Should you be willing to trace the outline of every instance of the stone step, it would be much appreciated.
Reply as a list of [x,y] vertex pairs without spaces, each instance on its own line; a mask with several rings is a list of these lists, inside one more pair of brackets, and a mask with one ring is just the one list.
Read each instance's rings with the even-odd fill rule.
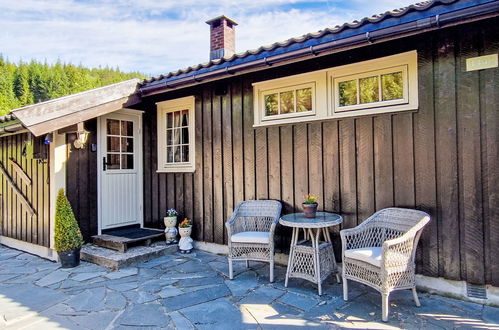
[[97,264],[104,267],[114,270],[131,266],[148,261],[161,256],[174,253],[178,251],[178,244],[168,245],[164,242],[157,242],[152,244],[149,246],[139,246],[131,247],[124,253],[90,244],[84,245],[81,249],[81,260]]

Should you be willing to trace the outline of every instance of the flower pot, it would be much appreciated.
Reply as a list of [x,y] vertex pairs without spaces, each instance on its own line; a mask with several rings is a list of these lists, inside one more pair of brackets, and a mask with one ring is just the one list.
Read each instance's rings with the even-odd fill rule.
[[190,226],[186,228],[179,228],[179,233],[181,237],[189,237],[191,235],[192,231],[192,226]]
[[164,217],[164,223],[166,228],[171,227],[175,227],[177,223],[177,216],[173,216],[169,217]]
[[69,251],[58,252],[59,259],[61,263],[61,267],[64,268],[72,268],[78,266],[80,263],[80,248],[76,248],[78,249],[69,250]]
[[318,205],[317,203],[309,204],[307,204],[303,203],[302,205],[305,217],[308,218],[315,218]]

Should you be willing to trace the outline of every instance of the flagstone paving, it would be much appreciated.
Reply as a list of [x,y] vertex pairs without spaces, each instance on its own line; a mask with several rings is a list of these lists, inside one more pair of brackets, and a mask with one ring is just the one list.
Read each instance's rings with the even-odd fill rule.
[[323,287],[324,295],[319,297],[315,286],[308,282],[291,278],[289,288],[284,287],[285,268],[277,266],[275,271],[276,283],[268,283],[268,266],[260,263],[251,263],[248,269],[241,263],[235,263],[235,279],[229,281],[227,261],[225,257],[197,251],[189,255],[178,254],[163,256],[145,263],[113,272],[99,266],[83,262],[79,267],[71,269],[61,269],[58,264],[15,250],[0,245],[0,329],[149,329],[168,328],[191,329],[284,329],[385,328],[389,329],[402,328],[450,329],[459,327],[466,328],[499,328],[499,308],[481,305],[424,293],[420,293],[421,308],[414,307],[410,292],[395,292],[391,298],[390,320],[387,324],[380,321],[380,297],[378,293],[360,284],[351,283],[350,302],[342,301],[341,288],[332,277]]

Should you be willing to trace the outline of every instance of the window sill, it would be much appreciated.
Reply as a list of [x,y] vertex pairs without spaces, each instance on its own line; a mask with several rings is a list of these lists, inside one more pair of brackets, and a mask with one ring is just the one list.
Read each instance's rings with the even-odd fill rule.
[[163,168],[156,170],[156,173],[191,173],[195,172],[195,168],[193,167],[177,167],[173,168]]

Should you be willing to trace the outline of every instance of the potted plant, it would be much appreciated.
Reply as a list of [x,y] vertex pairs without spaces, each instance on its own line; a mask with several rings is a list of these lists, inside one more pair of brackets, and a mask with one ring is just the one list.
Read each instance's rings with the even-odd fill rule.
[[303,209],[305,217],[310,218],[315,218],[318,205],[317,200],[320,198],[316,195],[308,194],[304,196],[304,200],[302,204]]
[[84,242],[80,229],[76,220],[71,206],[65,194],[63,189],[60,189],[56,201],[55,224],[54,229],[55,234],[54,239],[54,248],[58,253],[62,268],[70,268],[78,266],[80,262],[80,249]]
[[166,243],[168,244],[172,244],[177,243],[176,236],[177,238],[177,230],[176,228],[178,212],[174,209],[172,208],[167,211],[167,215],[164,219],[165,229],[165,235]]
[[184,219],[179,225],[179,231],[181,238],[179,242],[179,246],[181,254],[182,253],[190,253],[193,247],[192,243],[193,241],[191,237],[190,236],[192,232],[192,222],[188,218],[184,218]]

